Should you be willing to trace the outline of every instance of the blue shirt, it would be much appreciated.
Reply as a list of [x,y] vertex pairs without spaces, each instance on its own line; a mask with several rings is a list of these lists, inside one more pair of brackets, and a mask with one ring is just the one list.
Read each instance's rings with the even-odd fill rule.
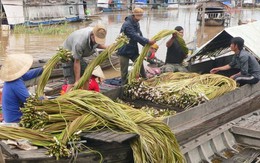
[[32,79],[42,74],[43,69],[42,68],[38,68],[29,71],[26,73],[21,77],[15,80],[7,82],[4,82],[4,84],[2,94],[2,109],[4,121],[7,123],[14,123],[19,122],[22,115],[20,108],[29,96],[29,93],[24,82],[25,81]]

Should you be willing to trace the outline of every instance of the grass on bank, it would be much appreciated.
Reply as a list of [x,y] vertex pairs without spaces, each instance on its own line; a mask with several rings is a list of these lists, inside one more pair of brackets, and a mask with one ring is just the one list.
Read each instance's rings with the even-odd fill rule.
[[74,31],[75,29],[72,27],[67,24],[69,23],[63,23],[65,24],[48,25],[42,25],[42,24],[36,27],[29,27],[25,25],[16,25],[14,28],[14,33],[19,34],[41,34],[58,35],[63,35],[68,34]]

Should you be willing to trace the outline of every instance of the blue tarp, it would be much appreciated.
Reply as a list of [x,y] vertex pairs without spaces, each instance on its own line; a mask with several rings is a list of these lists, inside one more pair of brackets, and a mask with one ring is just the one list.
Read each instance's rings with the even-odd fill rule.
[[135,0],[135,3],[146,4],[147,4],[147,0]]

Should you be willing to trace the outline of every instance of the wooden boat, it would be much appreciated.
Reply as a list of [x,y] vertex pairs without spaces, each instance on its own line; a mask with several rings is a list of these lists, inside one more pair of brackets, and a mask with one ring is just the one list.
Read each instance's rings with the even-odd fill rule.
[[253,162],[259,162],[260,150],[259,151],[260,143],[260,118],[259,114],[260,108],[256,111],[246,115],[233,120],[207,133],[202,135],[194,140],[182,145],[181,149],[184,154],[186,159],[188,163],[197,162]]
[[[143,105],[144,103],[157,109],[167,108],[179,112],[175,115],[166,117],[164,121],[173,131],[177,139],[181,149],[188,163],[211,162],[231,162],[241,158],[242,162],[247,161],[256,162],[260,154],[258,149],[260,140],[260,125],[259,121],[260,117],[260,82],[254,85],[245,85],[235,90],[224,95],[184,111],[172,107],[154,104],[147,101],[130,101],[136,105]],[[123,135],[112,133],[108,131],[102,131],[98,133],[82,133],[82,141],[91,142],[91,147],[96,150],[100,151],[103,156],[105,162],[118,162],[122,163],[129,162],[133,162],[132,152],[129,145],[129,141],[136,138],[139,135]],[[229,59],[231,55],[221,55],[225,49],[229,46],[229,41],[220,45],[216,45],[215,41],[219,42],[221,38],[232,37],[233,32],[243,32],[246,36],[249,32],[251,27],[256,28],[250,23],[246,27],[240,26],[228,30],[226,29],[206,44],[193,55],[190,59],[194,59],[190,68],[198,72],[207,72],[212,66],[212,62],[216,61],[216,64],[225,64]],[[5,155],[3,160],[7,162],[18,162],[28,163],[37,160],[37,162],[69,162],[72,158],[65,158],[57,161],[55,158],[44,155],[45,149],[40,149],[33,151],[24,151],[11,149],[4,145],[0,144],[2,151],[9,151],[9,154]],[[77,162],[98,162],[100,157],[98,154],[82,152],[77,156]],[[103,93],[112,99],[122,97],[122,86],[117,88]],[[246,48],[250,49],[254,55],[260,49],[256,48],[251,48],[251,44],[247,42],[247,38],[244,38]],[[210,55],[206,57],[202,55]],[[207,48],[208,53],[205,53]],[[244,31],[246,28],[248,32]]]
[[106,12],[121,11],[128,9],[126,7],[122,5],[122,1],[120,0],[98,0],[97,3],[97,7],[98,7],[100,11]]
[[[228,22],[230,18],[230,15],[226,12],[227,8],[231,8],[219,1],[215,1],[211,0],[209,1],[198,3],[196,9],[197,7],[198,12],[197,17],[197,21],[199,21],[201,25],[202,24],[202,20],[204,17],[205,25],[208,26],[221,26],[225,25],[225,22]],[[205,9],[202,8],[206,7],[205,8]],[[204,5],[202,4],[205,3]]]
[[[260,101],[260,83],[253,85],[246,85],[232,92],[226,94],[220,97],[185,111],[181,112],[174,116],[169,116],[164,120],[174,132],[184,155],[188,162],[198,162],[207,160],[207,161],[215,159],[229,160],[231,157],[222,157],[221,153],[226,150],[232,150],[238,154],[240,154],[235,146],[239,143],[243,145],[249,145],[260,140],[259,131],[253,130],[252,132],[248,132],[248,130],[239,130],[236,124],[241,124],[234,120],[238,119],[242,120],[246,118],[238,118],[249,113],[252,115],[259,115]],[[105,162],[133,162],[132,152],[128,143],[131,139],[133,139],[138,135],[121,135],[109,132],[110,131],[102,131],[98,133],[82,133],[82,141],[91,142],[91,147],[96,150],[100,151],[103,156]],[[65,158],[57,161],[52,157],[45,156],[46,149],[39,149],[31,151],[25,151],[16,149],[12,149],[0,143],[3,153],[5,153],[4,159],[7,163],[18,162],[28,163],[37,160],[37,162],[46,162],[50,163],[55,162],[65,162],[70,160],[73,158]],[[77,156],[77,162],[98,162],[100,157],[97,153],[92,153],[90,154],[86,151],[81,153]],[[104,94],[112,98],[120,97],[122,87],[118,89],[109,91]],[[163,108],[158,104],[157,109]],[[208,145],[213,142],[213,145],[208,147]],[[254,139],[251,138],[253,132]],[[221,157],[212,157],[216,155]],[[234,141],[235,138],[240,140]],[[246,136],[245,133],[249,133]],[[223,139],[227,137],[229,139]],[[244,152],[241,149],[240,152]]]
[[243,20],[239,19],[238,21],[238,25],[248,24],[249,23],[257,21],[258,20],[253,19],[249,20],[251,19],[247,20]]
[[[210,70],[215,67],[224,65],[228,64],[231,60],[233,54],[230,50],[230,42],[231,38],[238,36],[240,36],[242,32],[243,33],[242,38],[243,38],[245,42],[244,44],[244,48],[252,54],[259,62],[260,60],[260,48],[259,46],[255,46],[260,40],[260,29],[258,28],[260,25],[260,21],[256,21],[254,22],[238,26],[226,28],[205,44],[198,49],[197,49],[195,53],[188,57],[189,66],[187,68],[191,71],[202,73],[209,73]],[[236,70],[232,70],[230,71],[226,71],[225,74],[227,75],[231,74]]]

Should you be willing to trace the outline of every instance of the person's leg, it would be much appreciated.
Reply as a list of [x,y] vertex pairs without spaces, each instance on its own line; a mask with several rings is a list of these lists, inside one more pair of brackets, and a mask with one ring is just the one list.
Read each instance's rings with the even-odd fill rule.
[[163,73],[168,72],[174,72],[174,66],[171,64],[167,64],[163,66],[161,70]]
[[[86,68],[87,68],[87,64],[83,59],[80,61],[81,69],[80,76],[82,77],[84,73]],[[83,84],[83,90],[88,90],[89,86],[89,80],[87,81]]]
[[188,71],[184,66],[180,65],[176,65],[177,72],[188,72]]
[[120,56],[120,64],[121,78],[121,85],[123,85],[127,84],[128,80],[127,82],[128,74],[129,60],[129,58],[124,56]]
[[[145,70],[143,64],[141,66],[140,73],[141,77],[145,78],[146,79],[147,78]],[[129,58],[134,62],[137,60],[138,56],[133,56],[135,57]]]
[[73,61],[69,61],[71,62],[64,63],[62,64],[63,70],[63,74],[65,79],[67,83],[67,87],[66,92],[68,92],[73,86],[75,82],[74,72],[73,65]]
[[260,80],[258,79],[253,76],[237,75],[239,76],[236,76],[234,80],[238,83],[240,84],[240,86],[247,84],[255,84]]

